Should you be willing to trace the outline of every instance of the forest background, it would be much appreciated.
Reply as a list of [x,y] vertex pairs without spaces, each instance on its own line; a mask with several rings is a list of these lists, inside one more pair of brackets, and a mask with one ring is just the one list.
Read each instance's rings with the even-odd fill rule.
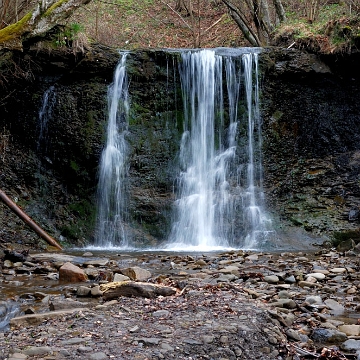
[[[299,48],[322,53],[346,53],[360,49],[360,0],[354,0],[86,0],[82,0],[82,6],[61,24],[53,34],[53,47],[73,48],[77,51],[87,46],[93,41],[123,49],[148,48],[186,48],[211,47],[266,46],[270,45]],[[40,2],[45,8],[47,3],[54,3],[54,1],[38,0],[0,0],[0,30],[18,22]]]

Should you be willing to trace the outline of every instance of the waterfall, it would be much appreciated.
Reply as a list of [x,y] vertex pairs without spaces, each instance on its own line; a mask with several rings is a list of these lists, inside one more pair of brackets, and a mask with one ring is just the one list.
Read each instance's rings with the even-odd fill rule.
[[[259,107],[258,56],[256,52],[232,55],[217,55],[215,50],[183,51],[179,68],[184,106],[185,130],[182,136],[180,147],[180,173],[177,180],[177,199],[175,205],[175,218],[167,247],[177,249],[212,249],[218,247],[243,247],[252,248],[257,247],[265,234],[268,221],[262,209],[262,203],[261,136],[261,123]],[[227,84],[223,91],[223,82]]]
[[47,140],[48,122],[52,115],[53,109],[56,103],[56,94],[54,86],[50,86],[44,93],[42,100],[42,104],[38,116],[39,121],[38,123],[39,131],[38,129],[39,136],[38,134],[37,150],[39,154],[46,155],[47,149]]
[[125,138],[128,131],[128,114],[129,110],[128,89],[128,80],[125,66],[127,54],[124,53],[115,71],[114,79],[108,90],[108,112],[107,141],[101,157],[99,174],[98,189],[97,220],[96,235],[95,244],[102,247],[110,247],[114,246],[127,247],[129,241],[127,232],[125,227],[127,202],[126,179],[128,168],[127,158],[128,156],[128,146]]

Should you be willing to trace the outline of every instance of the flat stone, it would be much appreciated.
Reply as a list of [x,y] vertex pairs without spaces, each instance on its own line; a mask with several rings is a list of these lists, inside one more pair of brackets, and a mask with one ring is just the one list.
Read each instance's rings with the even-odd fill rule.
[[90,355],[89,356],[89,360],[104,360],[110,358],[103,352],[96,352],[98,353],[94,353]]
[[186,344],[191,345],[203,345],[203,342],[201,341],[199,341],[195,339],[185,339],[182,341]]
[[278,283],[279,281],[279,277],[275,275],[269,275],[264,277],[264,281],[271,284]]
[[60,342],[63,346],[66,345],[75,345],[87,342],[88,340],[89,339],[79,338],[70,338],[72,339],[63,340]]
[[286,333],[287,337],[291,339],[296,341],[300,341],[301,339],[299,334],[296,330],[292,329],[287,329],[285,333]]
[[91,292],[91,288],[90,288],[86,286],[79,286],[76,293],[77,296],[84,297],[89,296]]
[[85,252],[85,254],[84,252],[82,256],[85,257],[92,257],[93,255],[93,253],[91,252]]
[[100,290],[100,286],[98,285],[97,285],[91,288],[91,295],[95,297],[97,297],[102,296],[103,292]]
[[314,272],[316,273],[311,273],[306,275],[306,280],[309,277],[315,278],[315,279],[320,281],[325,279],[326,278],[325,274],[321,273]]
[[345,311],[345,307],[344,306],[340,304],[336,301],[332,299],[326,299],[324,302],[328,308],[332,310],[334,314],[340,314],[344,312]]
[[323,304],[322,298],[319,296],[313,295],[315,296],[307,296],[305,299],[306,302],[311,305],[318,305]]
[[161,339],[159,338],[139,338],[138,341],[144,343],[146,345],[158,345],[160,343]]
[[155,317],[168,317],[170,314],[171,313],[167,310],[157,310],[159,311],[155,311],[152,315]]
[[109,259],[105,259],[107,258],[103,259],[92,259],[85,262],[84,261],[84,266],[89,266],[89,265],[97,267],[102,266],[107,266],[109,262]]
[[91,352],[94,350],[90,347],[86,346],[79,346],[77,350],[77,351],[81,353],[86,353]]
[[71,309],[74,310],[77,308],[82,308],[86,307],[89,303],[77,301],[70,298],[62,299],[64,298],[54,298],[49,302],[49,306],[50,310],[55,311]]
[[313,283],[308,281],[299,281],[298,285],[303,288],[304,287],[309,287],[311,288],[316,287],[320,288],[323,286],[317,283]]
[[296,283],[296,280],[294,276],[292,275],[290,276],[286,278],[285,277],[285,282],[291,284]]
[[329,270],[331,271],[329,272],[337,274],[341,274],[346,272],[346,268],[334,268]]
[[287,309],[295,309],[297,306],[296,302],[294,300],[290,299],[278,299],[276,302],[272,303],[269,304],[276,307],[283,307]]
[[337,343],[342,342],[347,340],[347,335],[344,333],[336,330],[321,328],[317,328],[315,329],[314,329],[311,335],[312,340],[315,342],[322,343]]
[[12,353],[8,359],[9,360],[24,360],[28,358],[29,357],[25,354],[21,353],[13,353],[13,355]]
[[360,350],[360,340],[350,339],[348,340],[346,340],[342,345],[341,343],[340,348],[346,351],[355,351]]
[[30,356],[39,356],[51,353],[52,352],[52,348],[51,347],[43,346],[40,347],[32,346],[23,351],[24,354]]
[[349,336],[356,336],[360,335],[360,325],[341,325],[340,327],[339,325],[339,330]]
[[283,290],[278,293],[278,297],[281,299],[288,299],[292,297],[290,296],[289,292]]
[[151,273],[147,270],[136,266],[134,267],[127,268],[125,269],[121,269],[122,274],[129,277],[132,280],[140,281],[144,281],[150,278],[151,277]]
[[122,274],[116,273],[115,272],[113,281],[116,282],[129,281],[130,279],[129,277]]

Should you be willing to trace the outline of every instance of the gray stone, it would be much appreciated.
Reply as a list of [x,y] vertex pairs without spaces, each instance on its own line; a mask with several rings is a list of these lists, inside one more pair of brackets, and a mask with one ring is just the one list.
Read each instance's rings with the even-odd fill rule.
[[275,275],[269,275],[264,277],[264,281],[271,284],[274,284],[279,282],[279,277]]
[[158,345],[160,343],[161,339],[159,338],[139,338],[138,341],[144,343],[146,345]]
[[319,296],[307,296],[305,299],[306,302],[311,305],[318,305],[323,304],[322,298]]
[[344,306],[340,304],[336,301],[332,299],[326,299],[324,302],[329,309],[331,309],[334,314],[340,314],[344,312],[345,311],[345,307]]
[[296,330],[292,329],[287,329],[285,333],[286,333],[287,337],[291,339],[296,341],[300,341],[301,339],[299,334]]
[[91,289],[89,287],[85,286],[79,286],[77,290],[77,291],[76,295],[80,297],[86,297],[90,295],[91,291]]
[[94,350],[90,347],[86,346],[79,346],[77,350],[77,351],[81,353],[86,353],[91,352]]
[[288,291],[283,290],[278,293],[278,297],[281,299],[287,299],[291,298],[291,297]]
[[321,273],[313,272],[315,273],[311,273],[306,275],[306,279],[308,279],[310,277],[315,278],[315,279],[320,281],[325,279],[326,275],[325,277],[325,274]]
[[288,283],[292,284],[297,282],[296,281],[296,280],[294,276],[292,275],[290,276],[286,278],[285,277],[285,282]]
[[88,340],[87,339],[81,338],[70,338],[72,339],[62,340],[61,343],[63,346],[66,345],[75,345],[79,344],[84,343]]
[[122,274],[116,273],[115,272],[113,282],[118,282],[129,281],[130,279],[129,277]]
[[13,355],[12,353],[8,359],[9,360],[24,360],[28,358],[29,357],[25,354],[19,353],[13,353]]
[[89,360],[103,360],[108,359],[108,356],[103,352],[96,352],[98,353],[94,353],[90,355],[89,356]]
[[167,310],[157,310],[159,311],[155,311],[152,315],[155,317],[168,317],[170,314],[171,313]]
[[151,277],[151,273],[147,270],[136,266],[134,267],[127,268],[125,269],[121,269],[122,274],[128,277],[132,280],[140,281],[144,281],[150,278]]
[[311,335],[311,339],[315,342],[322,343],[337,343],[342,342],[347,340],[347,335],[344,333],[336,330],[320,328],[316,328],[318,329],[314,329]]
[[360,350],[360,340],[350,339],[340,345],[340,348],[346,351],[355,351]]
[[85,262],[84,261],[84,266],[89,266],[89,265],[98,267],[101,266],[107,266],[109,262],[109,259],[92,259]]
[[95,297],[97,297],[102,296],[103,292],[100,290],[100,286],[98,285],[97,285],[91,288],[91,295]]
[[77,301],[70,298],[63,299],[61,298],[54,298],[49,302],[49,306],[50,310],[55,311],[70,309],[82,308],[86,307],[89,303]]
[[24,354],[31,356],[39,356],[51,353],[52,352],[52,348],[47,346],[42,346],[38,347],[34,346],[31,346],[23,351]]

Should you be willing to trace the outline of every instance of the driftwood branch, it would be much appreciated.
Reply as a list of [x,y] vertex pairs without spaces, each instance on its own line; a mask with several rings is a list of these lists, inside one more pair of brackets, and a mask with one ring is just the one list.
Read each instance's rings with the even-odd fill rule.
[[0,191],[0,200],[1,200],[21,219],[33,230],[50,245],[62,250],[62,248],[55,239],[54,239],[50,236],[39,226],[25,213],[1,190]]

